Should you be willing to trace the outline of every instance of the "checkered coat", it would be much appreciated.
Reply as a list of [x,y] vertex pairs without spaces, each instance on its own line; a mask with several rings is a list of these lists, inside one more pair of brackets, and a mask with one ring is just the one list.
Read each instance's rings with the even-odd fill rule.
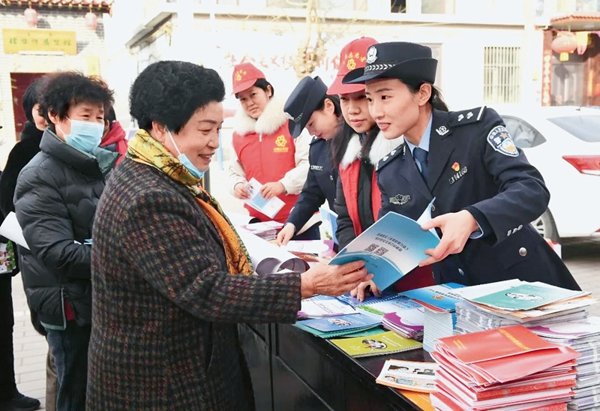
[[125,159],[111,176],[98,206],[93,231],[92,268],[93,298],[93,321],[89,355],[87,410],[242,410],[254,408],[249,377],[238,340],[236,322],[293,322],[300,307],[300,278],[297,273],[263,277],[227,275],[224,251],[218,233],[187,189],[154,168]]

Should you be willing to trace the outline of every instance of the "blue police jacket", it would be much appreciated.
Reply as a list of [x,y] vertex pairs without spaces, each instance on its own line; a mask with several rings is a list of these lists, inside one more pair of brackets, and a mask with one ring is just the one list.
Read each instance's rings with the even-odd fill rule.
[[309,153],[309,169],[305,183],[298,199],[287,221],[291,223],[296,227],[296,231],[301,229],[304,225],[326,200],[328,201],[330,209],[333,209],[336,190],[336,185],[338,177],[338,170],[333,164],[330,146],[330,141],[314,137],[310,144]]
[[482,107],[458,112],[433,111],[428,160],[428,181],[423,179],[405,142],[379,162],[377,170],[378,182],[382,195],[381,216],[392,210],[416,220],[433,199],[432,217],[466,209],[474,216],[483,231],[482,237],[469,239],[461,253],[452,255],[432,266],[436,280],[440,283],[451,281],[472,285],[517,278],[528,281],[539,281],[566,288],[580,290],[578,285],[560,258],[529,223],[546,211],[550,195],[539,171],[528,162],[522,151],[516,148],[500,116],[491,108]]

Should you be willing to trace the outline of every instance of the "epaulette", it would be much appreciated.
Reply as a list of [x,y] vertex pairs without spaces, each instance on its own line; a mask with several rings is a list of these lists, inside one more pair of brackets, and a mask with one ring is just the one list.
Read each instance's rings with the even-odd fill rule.
[[402,143],[391,151],[390,153],[381,158],[377,164],[376,170],[378,171],[393,160],[395,158],[401,155],[404,155],[406,151],[406,144]]
[[453,128],[468,124],[479,122],[482,118],[484,114],[486,106],[480,106],[472,109],[454,112],[450,113],[449,117],[448,126],[451,128]]

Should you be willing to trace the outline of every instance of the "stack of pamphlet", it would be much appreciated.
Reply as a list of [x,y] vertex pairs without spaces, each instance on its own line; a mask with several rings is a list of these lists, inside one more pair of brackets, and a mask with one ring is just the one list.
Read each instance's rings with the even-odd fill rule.
[[347,302],[358,310],[376,319],[387,329],[395,332],[404,337],[422,341],[423,335],[424,314],[425,308],[417,302],[403,295],[396,293],[385,293],[380,297],[369,296],[362,303],[356,299],[346,295],[338,297],[340,300]]
[[568,405],[569,410],[600,409],[600,359],[599,355],[600,347],[600,317],[591,316],[586,319],[578,321],[532,326],[528,329],[547,340],[556,343],[567,345],[579,353],[576,366],[577,378],[573,399]]
[[518,280],[509,280],[501,282],[463,288],[457,292],[466,299],[457,304],[457,318],[456,333],[474,332],[508,325],[521,324],[548,341],[567,345],[579,353],[576,366],[577,380],[572,401],[568,404],[568,408],[575,410],[593,409],[600,406],[600,358],[598,354],[600,347],[600,317],[588,317],[587,307],[596,301],[586,292],[568,290],[542,283],[529,283]]
[[379,326],[380,322],[378,320],[363,314],[358,313],[339,316],[328,317],[308,319],[299,321],[294,324],[297,327],[312,334],[322,338],[326,338],[339,337],[362,332]]
[[312,297],[301,300],[301,308],[298,314],[298,319],[315,318],[340,316],[348,314],[357,314],[356,309],[332,296],[317,295]]
[[454,292],[464,299],[456,305],[457,319],[456,329],[457,333],[471,332],[509,325],[522,324],[528,327],[538,325],[582,320],[588,316],[587,307],[597,301],[588,292],[568,290],[539,282],[530,283],[516,279],[462,288]]
[[431,355],[439,365],[436,380],[437,391],[431,394],[432,405],[440,410],[565,410],[573,394],[572,389],[576,385],[575,360],[579,355],[576,351],[568,347],[546,341],[524,327],[518,325],[442,338],[438,340]]
[[455,307],[460,298],[454,291],[465,286],[457,283],[446,283],[442,284],[410,290],[402,292],[401,295],[408,297],[425,307],[423,323],[424,330],[423,339],[423,347],[425,351],[432,352],[436,341],[440,338],[453,335],[456,321]]

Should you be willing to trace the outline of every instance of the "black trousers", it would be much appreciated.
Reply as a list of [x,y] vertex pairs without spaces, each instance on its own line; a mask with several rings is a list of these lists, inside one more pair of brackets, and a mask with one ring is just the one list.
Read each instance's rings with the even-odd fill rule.
[[14,320],[12,296],[12,276],[9,274],[0,274],[0,400],[9,399],[13,397],[16,391],[14,364],[13,333]]

